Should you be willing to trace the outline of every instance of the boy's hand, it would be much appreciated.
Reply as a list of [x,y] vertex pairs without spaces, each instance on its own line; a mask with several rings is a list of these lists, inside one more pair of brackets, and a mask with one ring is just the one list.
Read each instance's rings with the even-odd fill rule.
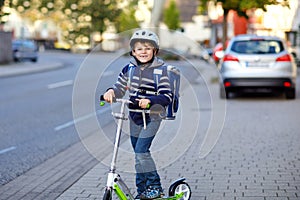
[[135,100],[139,101],[139,107],[143,108],[144,109],[148,108],[149,104],[150,106],[151,101],[148,99],[137,99]]
[[113,89],[109,89],[103,96],[104,100],[107,102],[112,103],[115,96],[114,90]]

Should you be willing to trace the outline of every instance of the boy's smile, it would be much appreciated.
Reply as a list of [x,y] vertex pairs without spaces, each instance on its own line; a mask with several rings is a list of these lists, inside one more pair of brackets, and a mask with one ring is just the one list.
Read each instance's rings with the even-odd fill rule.
[[152,44],[147,42],[143,43],[139,42],[136,42],[132,51],[133,56],[134,56],[142,63],[146,63],[150,61],[153,58],[154,54],[154,48]]

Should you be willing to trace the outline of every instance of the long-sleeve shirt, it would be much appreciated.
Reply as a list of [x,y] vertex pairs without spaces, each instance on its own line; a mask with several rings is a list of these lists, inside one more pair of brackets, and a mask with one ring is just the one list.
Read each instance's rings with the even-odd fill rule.
[[[168,105],[172,99],[172,93],[170,87],[170,81],[167,74],[167,68],[161,66],[164,66],[164,61],[156,57],[155,57],[152,63],[148,63],[144,65],[138,65],[134,59],[131,60],[130,63],[125,66],[119,74],[117,82],[114,84],[113,89],[117,98],[123,97],[128,90],[129,94],[129,97],[132,102],[136,101],[136,99],[141,99],[146,98],[151,101],[151,106],[158,104],[164,107]],[[135,112],[131,111],[130,116],[133,121],[138,124],[143,124],[143,120],[141,112]],[[142,109],[136,104],[130,104],[129,108],[133,110],[138,109]],[[151,120],[147,114],[147,123]]]

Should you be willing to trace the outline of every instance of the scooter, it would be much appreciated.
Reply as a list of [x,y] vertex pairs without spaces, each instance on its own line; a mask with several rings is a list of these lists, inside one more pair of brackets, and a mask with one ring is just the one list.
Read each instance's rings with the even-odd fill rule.
[[[117,119],[117,127],[116,136],[114,144],[113,156],[108,174],[107,181],[104,192],[103,200],[111,200],[114,192],[120,200],[134,200],[133,194],[131,194],[130,190],[121,177],[116,171],[116,166],[117,158],[120,142],[121,135],[122,131],[123,121],[128,119],[125,114],[125,105],[132,104],[131,100],[125,99],[114,99],[114,102],[117,102],[121,104],[120,113],[112,113],[113,117]],[[181,178],[173,182],[170,186],[168,192],[168,196],[160,197],[154,200],[189,200],[191,196],[191,190],[189,185],[185,182],[185,178]],[[104,106],[105,104],[103,96],[100,96],[100,106]]]

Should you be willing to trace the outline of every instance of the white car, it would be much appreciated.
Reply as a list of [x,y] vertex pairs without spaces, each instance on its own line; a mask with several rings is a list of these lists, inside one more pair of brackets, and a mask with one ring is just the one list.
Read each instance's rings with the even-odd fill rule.
[[219,66],[221,75],[220,84],[221,84],[220,91],[220,98],[230,98],[230,93],[235,92],[248,88],[266,88],[281,91],[285,93],[287,99],[294,99],[296,92],[296,85],[297,67],[293,57],[288,51],[284,40],[277,37],[252,35],[240,35],[231,39]]

